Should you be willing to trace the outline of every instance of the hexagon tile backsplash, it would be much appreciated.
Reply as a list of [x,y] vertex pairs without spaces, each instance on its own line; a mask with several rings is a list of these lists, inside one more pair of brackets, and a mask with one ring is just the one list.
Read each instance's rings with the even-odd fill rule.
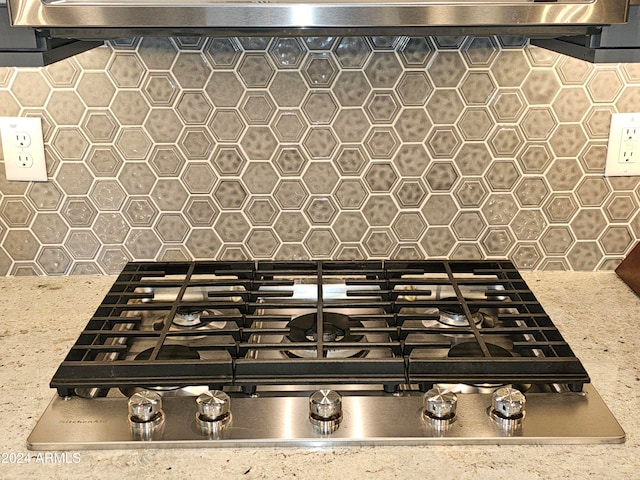
[[363,258],[510,258],[522,269],[612,269],[640,238],[638,179],[603,177],[610,117],[613,112],[640,111],[640,64],[592,65],[531,46],[521,37],[345,37],[269,38],[238,38],[124,39],[42,69],[0,68],[0,116],[40,116],[43,120],[49,176],[48,183],[7,182],[0,168],[0,275],[117,273],[127,260]]

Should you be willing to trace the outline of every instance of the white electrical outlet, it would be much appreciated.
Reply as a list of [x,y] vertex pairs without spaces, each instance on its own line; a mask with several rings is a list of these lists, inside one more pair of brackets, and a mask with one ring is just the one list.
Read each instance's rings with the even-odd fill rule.
[[0,117],[0,131],[2,142],[3,155],[7,180],[24,181],[47,181],[47,176],[41,120],[40,118],[26,117]]
[[605,176],[636,176],[640,175],[640,113],[626,113],[622,114],[612,114],[611,124],[605,169]]

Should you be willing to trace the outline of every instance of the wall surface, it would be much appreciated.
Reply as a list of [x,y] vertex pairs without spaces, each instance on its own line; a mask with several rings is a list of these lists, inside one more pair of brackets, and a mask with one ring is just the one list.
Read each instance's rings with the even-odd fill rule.
[[41,116],[45,133],[49,183],[7,182],[0,168],[0,275],[117,273],[127,260],[361,258],[511,258],[521,269],[613,269],[640,237],[638,179],[603,177],[611,112],[640,111],[640,64],[595,66],[529,46],[524,38],[311,37],[307,38],[202,38],[121,40],[43,69],[0,68],[0,116]]

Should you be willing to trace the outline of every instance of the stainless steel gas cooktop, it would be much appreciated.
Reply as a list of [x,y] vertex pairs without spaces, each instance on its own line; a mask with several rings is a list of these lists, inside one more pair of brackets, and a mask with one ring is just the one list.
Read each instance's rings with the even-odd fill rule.
[[587,373],[515,268],[508,261],[375,261],[353,262],[310,261],[306,262],[218,262],[128,263],[54,375],[50,385],[58,391],[27,441],[30,449],[78,449],[247,446],[252,445],[314,445],[514,443],[621,443],[626,435],[591,384]]

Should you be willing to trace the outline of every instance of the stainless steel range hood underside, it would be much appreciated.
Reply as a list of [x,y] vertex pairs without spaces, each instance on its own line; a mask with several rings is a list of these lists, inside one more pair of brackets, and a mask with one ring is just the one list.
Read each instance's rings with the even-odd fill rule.
[[[372,35],[437,36],[493,35],[530,37],[534,44],[592,62],[640,61],[640,41],[628,43],[638,30],[637,18],[630,12],[640,0],[304,0],[133,0],[0,0],[0,7],[7,3],[11,28],[0,18],[0,39],[9,37],[12,41],[0,45],[0,66],[26,66],[45,65],[72,53],[48,55],[49,47],[35,49],[21,39],[28,34],[37,43],[47,45],[62,41],[66,51],[82,51],[97,45],[99,41],[125,37],[158,36],[166,37],[225,36],[345,36]],[[37,58],[26,58],[34,52]]]
[[448,0],[391,1],[387,0],[307,0],[303,2],[288,0],[192,0],[185,2],[169,0],[8,0],[12,25],[50,30],[56,37],[81,38],[113,38],[125,36],[151,35],[174,36],[237,34],[305,35],[322,34],[356,35],[365,34],[446,35],[499,34],[551,37],[587,33],[592,26],[625,23],[627,16],[628,0]]

